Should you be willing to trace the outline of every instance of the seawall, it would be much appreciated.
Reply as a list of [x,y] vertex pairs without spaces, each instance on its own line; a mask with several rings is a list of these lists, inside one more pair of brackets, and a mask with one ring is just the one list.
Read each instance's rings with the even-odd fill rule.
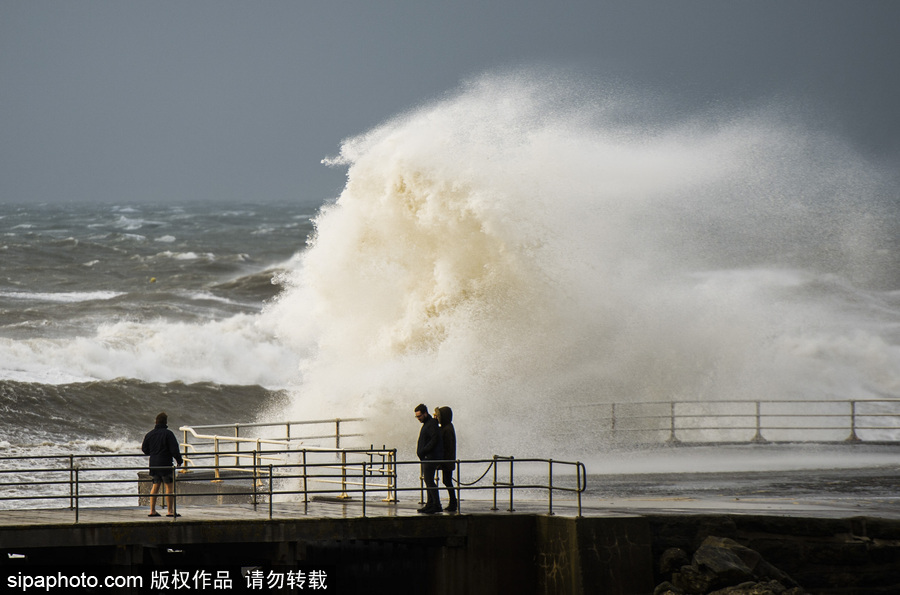
[[[32,573],[64,566],[149,575],[154,570],[190,569],[229,570],[237,577],[248,569],[322,569],[328,573],[328,593],[521,594],[649,594],[665,577],[659,572],[659,558],[666,549],[677,547],[691,553],[708,535],[727,537],[755,550],[811,593],[872,594],[900,592],[900,519],[871,517],[827,518],[787,515],[656,512],[577,517],[548,515],[537,512],[479,512],[425,517],[386,506],[378,516],[349,518],[342,515],[268,519],[247,507],[208,509],[185,507],[184,516],[175,520],[146,520],[146,509],[83,510],[81,522],[56,522],[46,514],[40,522],[4,523],[0,536],[4,571]],[[254,592],[299,592],[285,587]],[[241,592],[237,581],[230,592]],[[145,589],[119,592],[151,592]]]

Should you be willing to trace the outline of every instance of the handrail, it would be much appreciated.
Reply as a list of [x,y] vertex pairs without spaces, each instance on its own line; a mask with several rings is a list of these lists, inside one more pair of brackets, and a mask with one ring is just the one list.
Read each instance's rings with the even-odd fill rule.
[[316,420],[300,420],[281,422],[256,422],[246,423],[242,422],[221,424],[197,425],[183,427],[192,427],[196,429],[229,428],[272,427],[276,427],[300,425],[315,425],[338,422],[356,422],[365,421],[365,418],[327,418]]
[[[395,449],[311,449],[278,451],[285,459],[277,463],[264,464],[254,451],[252,498],[254,509],[259,502],[269,500],[269,518],[273,519],[275,499],[286,501],[299,496],[305,504],[312,498],[330,496],[351,503],[358,497],[363,517],[372,494],[385,493],[384,503],[397,504],[402,493],[419,490],[419,486],[401,484],[399,469],[406,467],[420,468],[421,461],[397,461]],[[41,468],[13,469],[0,467],[0,487],[23,487],[25,494],[6,495],[0,490],[0,510],[3,502],[19,502],[69,500],[77,523],[84,501],[121,499],[147,496],[136,489],[115,490],[116,485],[135,483],[132,473],[146,470],[146,465],[114,464],[118,458],[143,458],[140,454],[120,453],[106,453],[89,455],[49,455],[41,458],[64,460],[68,465],[51,465]],[[495,456],[489,459],[446,461],[455,463],[458,479],[460,470],[476,467],[479,474],[484,463],[496,467],[500,461],[509,465],[508,477],[495,473],[493,483],[478,485],[485,474],[472,484],[458,483],[459,492],[493,492],[495,502],[498,489],[509,490],[509,512],[513,512],[514,493],[522,494],[533,490],[546,491],[548,495],[549,514],[553,514],[553,493],[577,493],[579,517],[581,514],[581,495],[586,488],[586,471],[583,463]],[[221,471],[221,465],[198,465],[189,470],[179,470],[175,474],[174,501],[197,495],[178,487],[197,481],[208,481],[209,475],[202,476],[195,471]],[[537,475],[524,473],[525,480],[515,483],[513,471],[514,464],[522,468],[534,464],[549,464],[550,474],[547,484],[536,481]],[[575,472],[572,485],[563,485],[553,473],[554,467],[567,466]],[[308,457],[340,454],[342,465],[336,465],[333,460],[313,461]],[[247,491],[219,490],[217,496],[248,496]],[[25,475],[27,480],[7,481],[3,478],[14,474]],[[0,465],[6,459],[20,460],[24,457],[0,457]]]
[[755,443],[780,442],[900,442],[900,399],[820,399],[814,400],[792,399],[739,399],[735,400],[698,400],[615,402],[572,405],[573,409],[599,409],[599,415],[590,415],[598,432],[611,439],[625,439],[666,442],[672,444],[685,442],[700,443],[748,442]]
[[[195,437],[204,439],[214,436],[218,436],[222,439],[228,438],[239,439],[241,428],[275,428],[284,429],[283,438],[275,438],[269,437],[270,440],[282,440],[288,442],[299,442],[305,440],[315,440],[329,438],[335,439],[335,448],[341,448],[341,438],[361,437],[361,433],[347,433],[342,431],[341,425],[347,423],[364,422],[365,418],[333,418],[329,419],[306,420],[279,422],[263,422],[241,423],[214,424],[191,426],[183,426],[178,429],[184,433],[184,443],[189,443],[188,432]],[[295,426],[302,426],[325,425],[323,424],[334,425],[334,431],[327,434],[321,434],[301,436],[292,436],[291,428]],[[218,435],[201,436],[197,434],[196,430],[210,430],[213,429],[231,429],[234,435],[229,437]]]
[[[204,448],[210,448],[216,457],[216,466],[220,464],[219,457],[226,455],[219,446],[223,444],[231,444],[236,452],[230,454],[234,459],[234,464],[238,466],[239,460],[249,458],[249,454],[240,452],[241,444],[254,444],[256,451],[262,451],[264,445],[289,448],[295,445],[304,444],[307,440],[334,439],[335,448],[340,449],[342,439],[362,436],[362,433],[348,433],[342,430],[342,424],[366,421],[362,418],[334,418],[328,419],[275,422],[266,422],[213,424],[192,426],[186,425],[178,428],[183,434],[182,449],[186,465],[193,465],[192,453],[199,453]],[[323,424],[334,425],[334,431],[327,434],[316,433],[300,436],[292,435],[292,426],[318,426]],[[274,428],[283,430],[282,436],[260,436],[248,437],[239,435],[242,428]],[[199,433],[198,430],[215,430],[218,429],[230,429],[234,435],[210,434]],[[315,448],[311,445],[305,445],[306,449]]]

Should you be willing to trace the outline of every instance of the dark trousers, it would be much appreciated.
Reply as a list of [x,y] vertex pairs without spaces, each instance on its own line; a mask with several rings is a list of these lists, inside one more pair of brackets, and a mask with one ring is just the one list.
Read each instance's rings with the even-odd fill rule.
[[432,506],[438,508],[441,506],[437,484],[435,480],[435,475],[439,465],[433,462],[423,461],[421,465],[422,472],[426,488],[427,497],[426,502],[426,506]]
[[455,509],[457,505],[457,499],[452,479],[453,467],[441,467],[442,479],[442,484],[446,487],[449,497],[449,508]]

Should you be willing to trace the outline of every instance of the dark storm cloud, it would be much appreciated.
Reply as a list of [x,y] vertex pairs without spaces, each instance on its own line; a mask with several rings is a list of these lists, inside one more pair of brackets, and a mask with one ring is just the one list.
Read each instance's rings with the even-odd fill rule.
[[807,0],[738,2],[658,0],[597,2],[479,1],[444,3],[351,1],[239,2],[233,0],[157,2],[3,0],[0,13],[0,203],[61,200],[132,202],[206,200],[321,201],[339,193],[344,172],[323,167],[319,160],[336,152],[341,139],[365,130],[396,113],[455,88],[461,80],[494,69],[536,65],[573,70],[599,80],[621,81],[665,98],[680,114],[722,105],[737,107],[782,101],[814,124],[844,136],[877,161],[895,161],[900,147],[900,90],[894,62],[900,51],[900,4],[891,1],[835,2]]

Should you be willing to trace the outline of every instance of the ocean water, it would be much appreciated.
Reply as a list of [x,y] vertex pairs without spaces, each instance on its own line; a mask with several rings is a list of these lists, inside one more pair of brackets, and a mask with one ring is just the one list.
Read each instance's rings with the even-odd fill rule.
[[312,228],[313,207],[192,205],[182,206],[41,205],[0,208],[0,368],[0,456],[135,451],[161,409],[170,412],[170,426],[251,420],[295,378],[297,358],[257,321],[264,306],[280,291],[271,279],[303,247]]
[[453,407],[461,457],[595,453],[605,448],[580,404],[708,399],[900,399],[900,254],[895,176],[821,131],[804,129],[783,109],[722,110],[685,117],[631,91],[576,84],[564,78],[518,74],[477,78],[455,92],[345,141],[326,164],[347,169],[347,184],[338,197],[286,205],[2,205],[0,216],[0,453],[133,452],[159,410],[169,411],[171,425],[366,416],[366,439],[410,454],[419,427],[411,412],[416,404]]

